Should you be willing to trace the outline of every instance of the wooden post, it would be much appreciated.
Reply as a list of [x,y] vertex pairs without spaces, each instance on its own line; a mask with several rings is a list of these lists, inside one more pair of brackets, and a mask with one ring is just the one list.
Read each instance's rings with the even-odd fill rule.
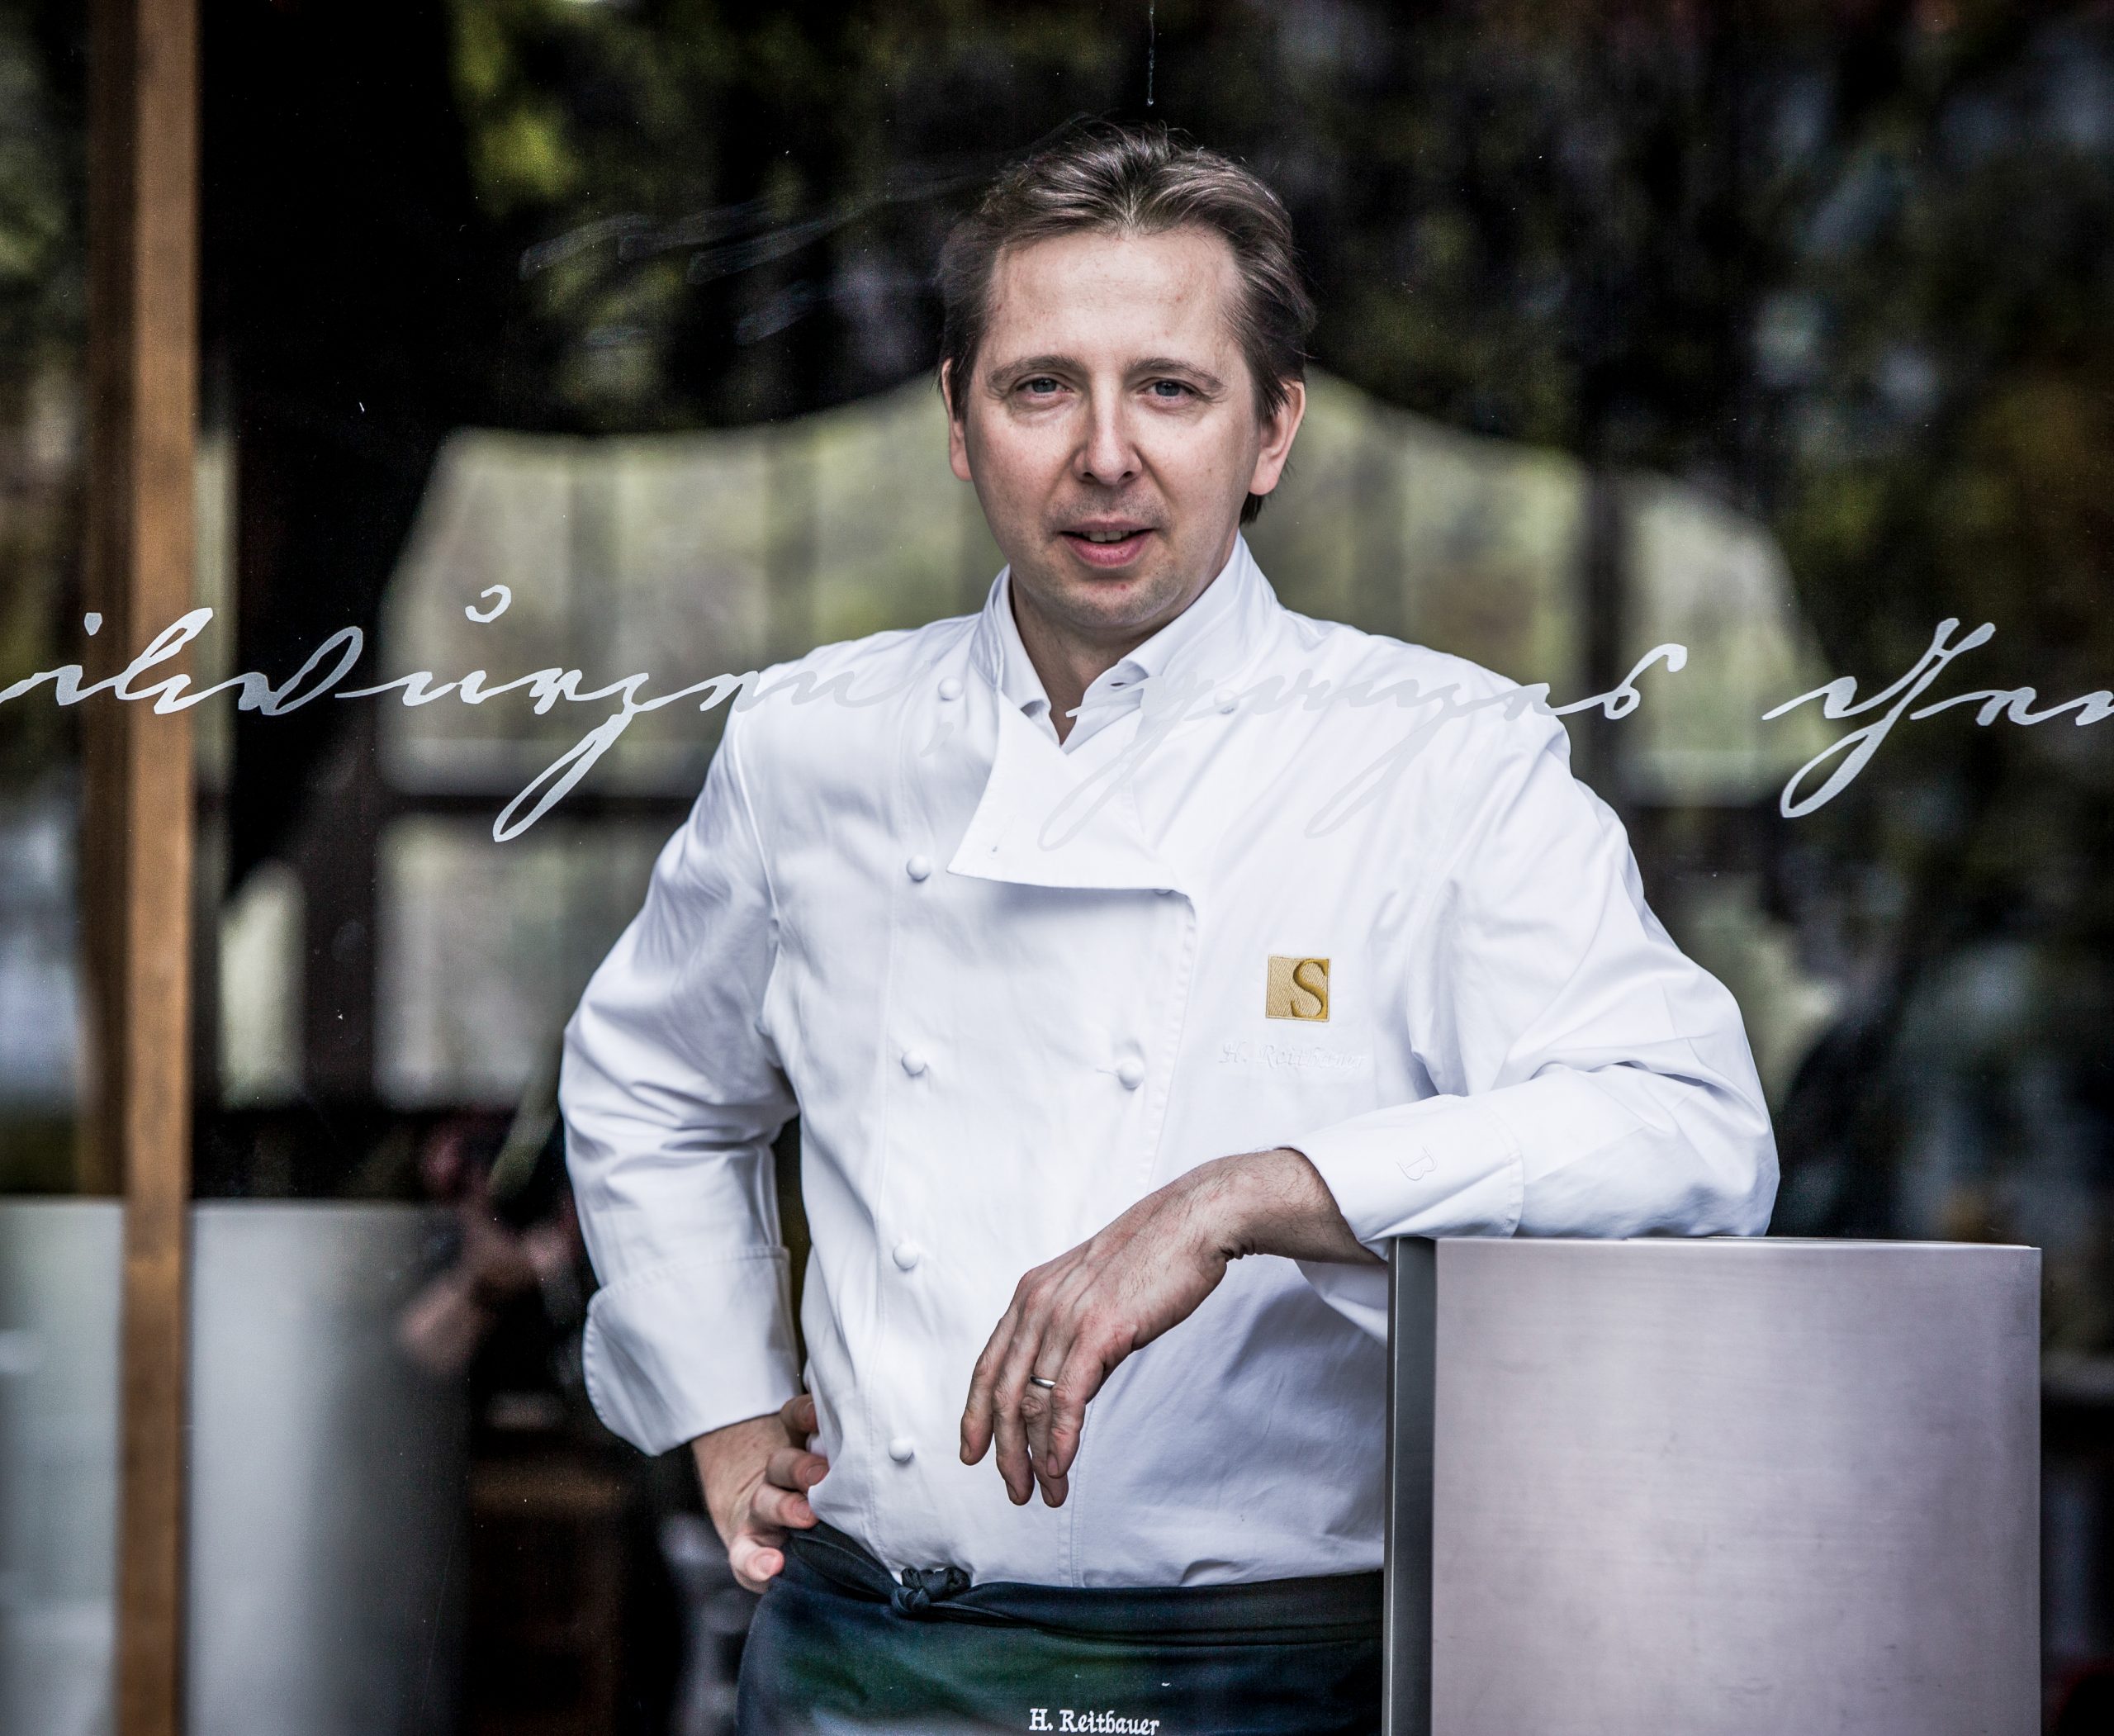
[[[125,1200],[121,1409],[121,1437],[116,1700],[117,1736],[176,1736],[182,1719],[183,1460],[189,1141],[189,1014],[193,774],[189,719],[100,696],[84,707],[86,775],[82,833],[87,963],[93,1011],[83,1182],[90,1191],[121,1191]],[[195,0],[92,0],[90,56],[88,604],[102,619],[87,659],[97,674],[113,673],[192,605],[197,320],[197,27]]]

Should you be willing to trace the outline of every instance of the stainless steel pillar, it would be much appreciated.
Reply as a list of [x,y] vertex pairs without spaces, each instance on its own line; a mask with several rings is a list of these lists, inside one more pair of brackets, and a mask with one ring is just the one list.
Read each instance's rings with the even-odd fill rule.
[[[464,1405],[459,1391],[431,1385],[396,1349],[397,1315],[427,1272],[441,1215],[402,1205],[272,1202],[206,1203],[194,1208],[187,1725],[193,1736],[412,1736],[452,1729],[459,1594]],[[110,1729],[116,1552],[121,1208],[115,1201],[0,1201],[0,1736],[98,1736]]]
[[396,1349],[397,1317],[431,1267],[432,1239],[445,1217],[405,1205],[230,1202],[194,1208],[188,1729],[196,1736],[416,1736],[452,1729],[461,1587],[464,1411],[459,1392],[431,1383]]
[[103,1736],[110,1726],[115,1624],[121,1208],[114,1200],[15,1199],[0,1202],[0,1736]]
[[[1428,1623],[1429,1649],[1390,1658],[1388,1736],[1600,1736],[1609,1731],[1729,1736],[1827,1731],[1876,1736],[2023,1736],[2038,1729],[2038,1250],[1969,1245],[1655,1239],[1620,1242],[1484,1240],[1399,1245],[1395,1261],[1394,1488],[1390,1512],[1391,1650],[1418,1644],[1419,1616]],[[1428,1484],[1416,1441],[1420,1403],[1430,1414]],[[1429,1547],[1420,1546],[1417,1515],[1429,1511]]]

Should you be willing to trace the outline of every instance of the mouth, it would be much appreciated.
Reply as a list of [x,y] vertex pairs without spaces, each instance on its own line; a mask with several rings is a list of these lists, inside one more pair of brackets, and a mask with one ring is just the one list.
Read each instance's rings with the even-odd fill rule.
[[1101,520],[1077,524],[1060,533],[1061,538],[1083,563],[1100,570],[1118,569],[1131,563],[1141,553],[1154,532],[1151,527],[1131,520]]

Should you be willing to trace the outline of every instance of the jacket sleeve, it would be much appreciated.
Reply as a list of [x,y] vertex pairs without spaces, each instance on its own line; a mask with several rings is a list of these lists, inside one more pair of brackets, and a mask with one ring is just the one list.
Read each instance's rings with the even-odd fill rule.
[[[1357,1237],[1379,1255],[1394,1236],[1761,1234],[1766,1227],[1778,1182],[1775,1145],[1737,1007],[1724,986],[1681,954],[1647,906],[1624,830],[1609,807],[1569,772],[1567,738],[1556,719],[1533,713],[1494,725],[1456,812],[1450,856],[1410,929],[1409,1041],[1436,1094],[1348,1118],[1292,1142],[1315,1165]],[[1361,1325],[1384,1337],[1385,1275],[1374,1269],[1301,1263],[1316,1289]]]
[[566,1029],[560,1089],[568,1163],[585,1241],[600,1285],[590,1303],[584,1349],[585,1383],[596,1411],[614,1433],[648,1453],[659,1453],[723,1425],[773,1411],[799,1390],[789,1296],[788,1260],[778,1226],[770,1143],[797,1105],[758,1022],[775,951],[776,925],[766,869],[738,761],[737,719],[732,715],[690,815],[660,853],[642,908],[594,975]]

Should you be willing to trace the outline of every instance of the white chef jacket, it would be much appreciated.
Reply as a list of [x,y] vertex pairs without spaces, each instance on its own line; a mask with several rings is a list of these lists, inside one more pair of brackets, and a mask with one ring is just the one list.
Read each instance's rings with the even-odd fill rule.
[[[1357,1236],[1377,1253],[1396,1235],[1760,1233],[1776,1188],[1775,1148],[1737,1008],[1724,988],[1680,953],[1647,906],[1622,826],[1570,772],[1563,727],[1501,678],[1458,658],[1286,610],[1241,541],[1192,607],[1096,681],[1061,747],[999,575],[980,614],[827,647],[770,671],[728,727],[692,813],[660,855],[643,908],[594,977],[567,1027],[561,1093],[581,1227],[598,1276],[584,1346],[591,1400],[616,1434],[655,1452],[813,1391],[828,1472],[812,1506],[894,1568],[952,1563],[985,1578],[1071,1586],[1178,1586],[1368,1570],[1382,1562],[1385,1269],[1242,1259],[1192,1316],[1119,1365],[1091,1406],[1065,1505],[1012,1506],[992,1464],[959,1462],[959,1425],[973,1364],[1025,1272],[1083,1240],[1145,1193],[1216,1156],[1289,1145],[1311,1160]],[[796,1368],[770,1142],[797,1107],[812,1250],[803,1297],[807,1368]],[[1271,958],[1327,961],[1325,1019],[1317,997],[1268,997]]]

